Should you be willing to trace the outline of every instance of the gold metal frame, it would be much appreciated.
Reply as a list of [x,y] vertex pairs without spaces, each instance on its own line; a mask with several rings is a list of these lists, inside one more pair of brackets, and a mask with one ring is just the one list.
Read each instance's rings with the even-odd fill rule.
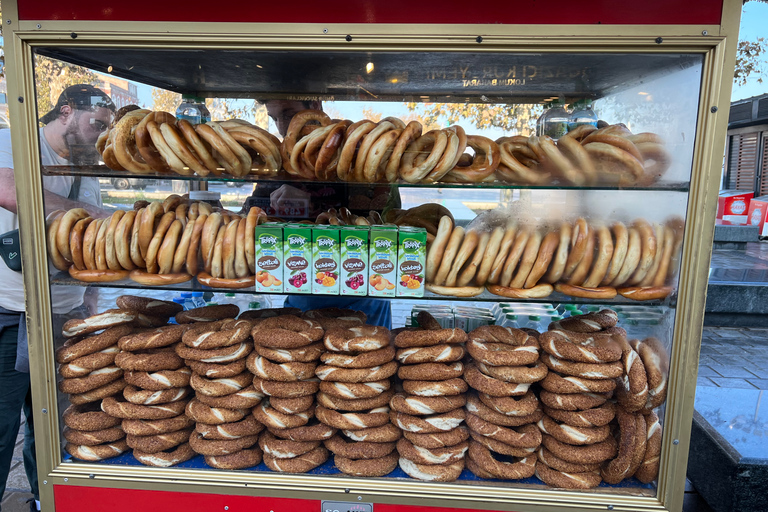
[[[732,80],[729,70],[734,66],[741,7],[741,0],[725,0],[722,25],[529,25],[521,26],[481,25],[369,25],[41,21],[18,21],[16,0],[4,1],[5,46],[17,196],[26,198],[19,203],[29,339],[41,497],[45,510],[54,510],[53,485],[79,485],[137,489],[338,500],[361,499],[366,502],[537,512],[547,510],[681,511],[682,505],[710,256]],[[655,497],[615,493],[563,491],[515,486],[484,486],[315,476],[113,466],[62,462],[61,455],[44,220],[44,211],[37,131],[32,53],[35,46],[105,46],[128,49],[185,47],[367,51],[380,50],[587,52],[688,52],[704,54],[704,62],[676,319],[658,490]],[[344,41],[345,34],[353,34],[353,42]],[[483,35],[483,44],[475,42],[478,35]]]

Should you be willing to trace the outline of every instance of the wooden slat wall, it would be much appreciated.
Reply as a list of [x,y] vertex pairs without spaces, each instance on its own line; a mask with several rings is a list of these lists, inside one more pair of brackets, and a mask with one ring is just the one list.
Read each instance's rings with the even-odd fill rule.
[[752,133],[732,135],[729,148],[728,176],[727,189],[750,190],[754,190],[756,185],[755,180],[757,172],[757,167],[759,132]]
[[768,132],[762,132],[762,155],[760,168],[761,180],[760,189],[759,194],[755,194],[758,196],[768,195]]

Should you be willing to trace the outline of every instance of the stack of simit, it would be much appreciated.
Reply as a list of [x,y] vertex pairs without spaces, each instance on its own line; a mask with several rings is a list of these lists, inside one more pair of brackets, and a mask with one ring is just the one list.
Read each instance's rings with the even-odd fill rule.
[[233,305],[217,305],[190,310],[176,316],[178,322],[197,321],[184,334],[177,353],[183,357],[192,371],[190,382],[196,396],[189,404],[186,411],[187,415],[195,421],[195,430],[190,437],[190,444],[195,452],[204,455],[206,463],[210,466],[222,469],[240,469],[255,466],[261,462],[262,453],[257,445],[258,435],[264,428],[250,413],[264,396],[252,387],[252,376],[246,369],[246,357],[254,350],[250,340],[251,322],[247,320],[235,320],[240,308]]
[[133,450],[134,457],[143,464],[161,467],[168,467],[190,459],[194,454],[188,443],[192,425],[183,413],[189,393],[189,372],[184,366],[184,361],[173,351],[186,328],[176,325],[167,325],[169,318],[181,310],[179,304],[150,298],[126,295],[117,298],[117,304],[121,309],[135,311],[137,318],[136,323],[148,327],[122,337],[118,344],[121,351],[115,358],[115,363],[124,370],[127,384],[123,391],[123,400],[117,397],[105,399],[102,404],[102,409],[112,415],[122,419],[122,427],[127,435],[126,442]]
[[405,437],[398,442],[399,464],[402,470],[412,477],[422,480],[447,482],[456,480],[464,468],[464,459],[468,446],[468,432],[461,424],[466,417],[465,410],[467,385],[461,378],[464,373],[464,366],[461,360],[466,352],[463,343],[467,342],[467,333],[460,329],[444,328],[427,312],[420,312],[418,319],[421,329],[406,330],[396,335],[397,358],[402,364],[397,375],[402,379],[403,393],[396,394],[390,402],[392,422],[403,431]]
[[541,398],[545,415],[537,424],[544,435],[536,467],[536,475],[548,485],[566,488],[593,488],[601,482],[600,466],[617,454],[617,446],[609,425],[616,414],[616,408],[610,399],[616,386],[616,379],[623,376],[622,345],[626,343],[626,332],[616,326],[618,318],[615,312],[607,310],[565,319],[550,326],[550,330],[541,335],[542,360],[551,370],[542,382]]
[[469,395],[467,406],[467,421],[472,439],[469,447],[468,468],[479,477],[513,480],[531,477],[535,471],[536,460],[535,451],[540,446],[542,437],[536,424],[543,416],[538,399],[530,389],[530,385],[545,378],[549,370],[539,361],[539,344],[537,331],[495,326],[482,326],[469,333],[468,350],[473,359],[466,370],[465,381],[478,393]]
[[247,367],[254,376],[253,383],[256,390],[269,397],[253,410],[253,416],[267,428],[260,437],[259,444],[264,453],[264,463],[275,472],[304,473],[327,461],[328,451],[319,444],[321,440],[328,438],[334,433],[319,423],[310,423],[315,415],[315,394],[319,388],[315,375],[315,368],[322,352],[322,339],[324,331],[317,322],[289,314],[258,319],[253,317],[254,326],[252,330],[255,352],[248,357]]
[[318,396],[317,418],[323,423],[340,431],[324,443],[326,448],[334,454],[334,463],[341,472],[354,476],[383,476],[395,470],[398,458],[394,443],[400,438],[400,431],[390,422],[388,404],[394,393],[390,378],[396,373],[395,350],[391,342],[391,333],[387,328],[365,325],[366,316],[363,312],[344,310],[334,311],[327,309],[307,313],[311,317],[317,318],[326,328],[324,343],[325,352],[321,356],[322,365],[317,368],[316,375],[321,381]]
[[71,406],[64,412],[63,419],[66,426],[62,434],[66,440],[65,450],[75,458],[91,461],[97,461],[117,456],[128,449],[120,419],[113,417],[102,411],[102,401],[120,394],[126,386],[122,369],[115,365],[115,358],[119,352],[118,339],[134,331],[136,312],[114,309],[83,319],[75,319],[65,322],[62,333],[68,339],[61,348],[56,351],[56,361],[60,364],[59,373],[63,379],[59,383],[59,390],[70,395]]

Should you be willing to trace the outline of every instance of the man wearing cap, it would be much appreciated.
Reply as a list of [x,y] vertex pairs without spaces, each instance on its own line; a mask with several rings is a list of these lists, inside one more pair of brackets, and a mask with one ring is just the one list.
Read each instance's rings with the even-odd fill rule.
[[[0,497],[4,493],[11,463],[16,438],[20,425],[20,412],[23,408],[26,420],[23,454],[24,465],[34,498],[30,503],[30,511],[40,510],[30,390],[29,365],[24,308],[24,290],[22,274],[11,270],[4,261],[0,261],[0,362],[0,463]],[[62,92],[54,108],[39,119],[44,126],[39,129],[40,158],[42,166],[65,166],[95,164],[98,160],[95,143],[100,133],[108,127],[115,109],[113,102],[104,92],[90,85],[84,84],[69,87]],[[46,212],[60,209],[83,208],[96,217],[102,217],[100,189],[98,179],[67,176],[42,176]],[[0,130],[0,234],[18,229],[17,204],[11,147],[10,130]],[[85,288],[65,287],[51,287],[51,304],[54,315],[65,315],[82,306]]]

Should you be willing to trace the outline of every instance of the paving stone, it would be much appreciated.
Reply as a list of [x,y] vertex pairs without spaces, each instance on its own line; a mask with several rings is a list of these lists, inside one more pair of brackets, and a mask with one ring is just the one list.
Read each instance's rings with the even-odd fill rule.
[[716,360],[712,357],[710,356],[701,356],[699,360],[699,366],[704,365],[717,364]]
[[713,370],[712,368],[706,365],[700,365],[698,369],[698,377],[720,377],[721,375]]
[[32,494],[28,492],[18,492],[20,491],[12,492],[6,491],[2,501],[2,512],[29,512],[30,509],[27,500],[32,497]]
[[12,458],[13,461],[22,461],[23,459],[23,437],[19,442],[17,439],[17,442],[14,448],[14,450]]
[[756,386],[755,386],[746,380],[741,378],[733,378],[719,377],[721,378],[712,377],[711,380],[719,387],[734,389],[756,389]]
[[697,380],[697,387],[701,386],[702,387],[717,387],[717,386],[710,378],[704,377],[698,377]]
[[7,491],[28,491],[30,487],[22,462],[13,462],[10,473],[7,480],[6,487]]
[[757,377],[761,379],[768,379],[768,368],[760,366],[754,365],[746,365],[745,367],[748,371],[752,373]]
[[746,363],[743,359],[737,356],[710,356],[713,360],[712,364],[721,365],[729,365],[742,366]]
[[761,390],[768,390],[768,379],[746,379],[753,385]]
[[720,337],[725,338],[740,338],[744,336],[744,334],[741,329],[733,328],[716,328],[716,332]]
[[719,376],[731,378],[753,378],[753,374],[747,370],[743,366],[727,365],[710,365],[710,368],[716,372]]
[[706,355],[716,357],[723,355],[722,352],[718,351],[716,347],[710,346],[702,346],[700,350],[700,355]]

